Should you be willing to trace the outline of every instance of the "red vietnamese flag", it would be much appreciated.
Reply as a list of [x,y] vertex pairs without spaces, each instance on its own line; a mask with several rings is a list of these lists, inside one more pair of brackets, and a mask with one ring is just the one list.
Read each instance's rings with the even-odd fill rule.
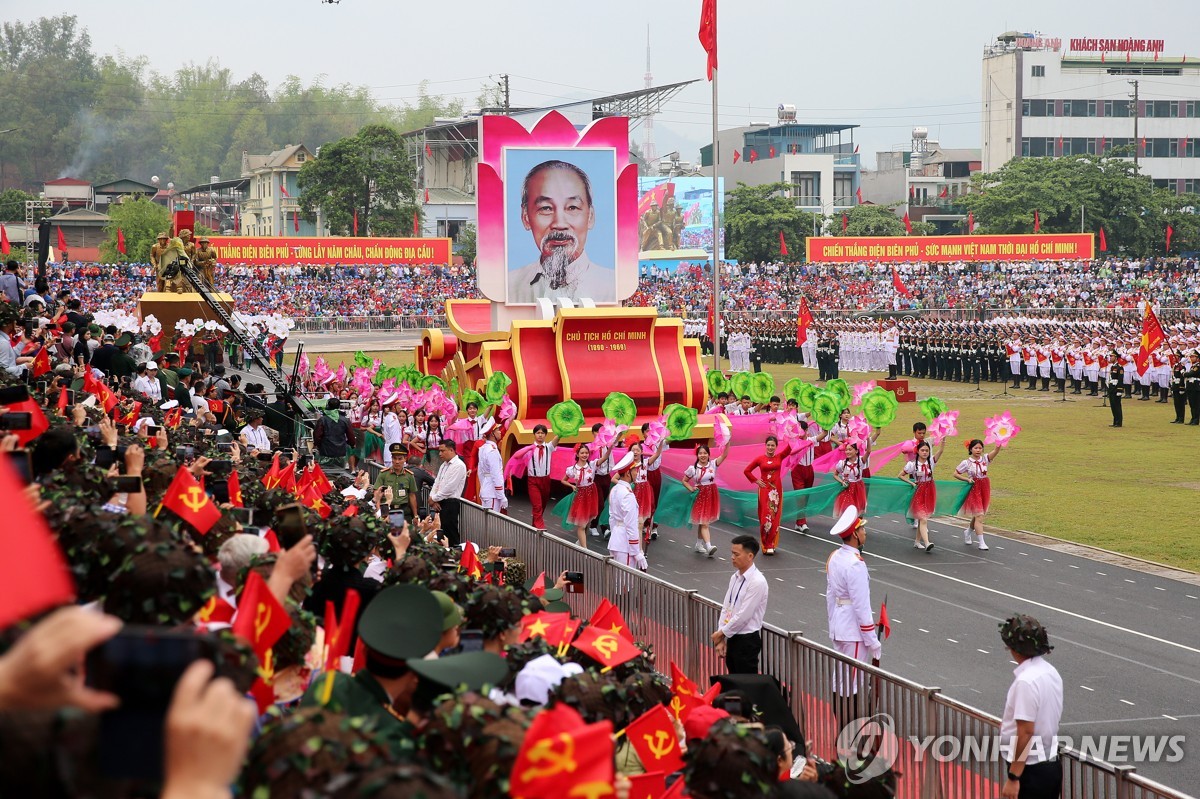
[[1102,226],[1099,231],[1099,249],[1102,253],[1108,250],[1107,245],[1105,231]]
[[601,630],[617,633],[633,643],[635,639],[627,623],[618,607],[604,598],[589,621],[591,625]]
[[642,654],[639,648],[619,635],[608,631],[602,631],[594,627],[588,627],[581,632],[576,640],[570,645],[588,655],[603,665],[605,669],[620,665]]
[[1040,232],[1040,217],[1039,213],[1037,209],[1035,209],[1034,213],[1033,232],[1036,233]]
[[776,154],[776,150],[774,146],[770,146],[769,149],[769,153],[768,157],[773,158],[774,158]]
[[354,589],[348,589],[345,595],[340,620],[335,615],[335,607],[331,601],[326,601],[325,616],[325,639],[328,647],[324,664],[324,671],[336,670],[340,659],[349,653],[349,643],[353,635],[361,599],[359,593]]
[[912,225],[910,217],[908,213],[906,212],[903,217],[903,221],[907,234],[911,236],[912,230]]
[[177,429],[180,425],[182,421],[182,407],[176,407],[167,411],[164,415],[164,425],[169,429]]
[[944,186],[939,193],[938,198],[948,198],[948,186]]
[[524,642],[533,638],[540,637],[553,644],[557,645],[565,635],[566,629],[570,619],[570,614],[566,612],[556,613],[542,611],[524,616],[521,621],[520,641]]
[[291,461],[286,468],[281,469],[279,476],[279,483],[277,487],[281,490],[293,493],[296,493],[297,485],[295,471],[295,463]]
[[244,507],[244,502],[240,486],[240,478],[236,469],[231,471],[227,482],[228,486],[228,494],[230,503],[234,506],[240,508]]
[[1147,143],[1147,139],[1144,135],[1140,140],[1139,147],[1140,145],[1140,150],[1143,154],[1145,152]]
[[206,534],[221,517],[220,511],[186,467],[180,466],[160,505],[171,510],[191,525],[202,535]]
[[846,233],[848,228],[848,216],[845,212],[842,215],[842,229],[843,233]]
[[324,501],[322,496],[317,490],[315,486],[310,483],[299,496],[301,503],[310,509],[315,511],[324,519],[329,518],[332,513],[332,508]]
[[1060,135],[1057,140],[1057,152],[1061,155],[1063,151],[1063,137]]
[[798,310],[796,342],[796,347],[801,347],[806,343],[808,335],[808,329],[814,320],[806,298],[802,296]]
[[281,178],[280,187],[280,191],[283,197],[290,198],[290,195],[286,187],[284,178]]
[[68,395],[68,389],[64,387],[60,389],[57,399],[56,406],[60,415],[65,415],[65,411],[67,407]]
[[432,158],[433,154],[430,146],[427,140],[424,149],[425,153],[427,157]]
[[122,229],[118,226],[116,248],[119,253],[123,255],[127,255],[127,248],[124,234]]
[[57,229],[57,247],[61,255],[63,251],[67,250],[67,245],[63,231],[60,225]]
[[6,228],[3,224],[0,224],[0,254],[6,255],[10,254],[11,248],[7,233]]
[[1107,141],[1105,136],[1101,136],[1099,140],[1099,144],[1098,151],[1099,154],[1103,154],[1106,146],[1106,141]]
[[741,156],[740,150],[735,149],[733,153],[733,163],[736,164],[740,160]]
[[36,512],[26,497],[24,490],[11,465],[0,465],[0,503],[5,509],[4,525],[0,525],[0,545],[5,555],[0,561],[0,629],[8,628],[15,622],[59,605],[70,603],[74,597],[74,589],[67,565],[43,516]]
[[974,222],[973,211],[968,212],[967,227],[967,232],[972,233],[974,229]]
[[683,758],[669,712],[659,703],[629,724],[626,728],[626,736],[647,771],[659,771],[670,773],[683,767]]
[[1149,301],[1145,300],[1145,304],[1140,345],[1135,361],[1139,373],[1144,372],[1151,354],[1161,347],[1165,340],[1165,334]]
[[915,186],[910,185],[909,190],[909,197],[910,201],[915,199]]
[[318,463],[313,462],[308,469],[308,481],[311,486],[314,486],[319,495],[323,496],[333,490],[334,487],[325,474]]
[[413,235],[418,236],[420,231],[420,227],[419,216],[418,212],[414,210],[413,215]]
[[[661,799],[665,791],[665,775],[661,772],[654,771],[641,774],[631,775],[627,777],[630,783],[629,794],[630,799]],[[677,783],[681,784],[685,781],[678,778]]]
[[533,586],[530,590],[531,594],[538,597],[543,597],[546,591],[545,580],[545,573],[543,569],[535,579]]
[[710,301],[707,317],[707,321],[706,332],[707,336],[710,341],[715,341],[715,324],[713,303]]
[[294,214],[294,232],[299,233],[300,231],[300,216],[299,212]]
[[1166,229],[1166,252],[1169,253],[1171,245],[1171,241],[1174,233],[1173,227],[1169,224],[1167,224]]
[[751,163],[755,163],[758,157],[757,152],[754,148],[749,148],[748,161]]
[[785,256],[789,255],[784,232],[781,230],[779,233],[780,248],[780,252],[781,256]]
[[910,298],[911,294],[901,279],[898,272],[896,265],[892,264],[892,277],[893,287],[899,295],[906,298]]
[[425,187],[424,192],[424,204],[429,204],[430,200],[429,189]]
[[885,594],[885,598],[882,602],[877,625],[877,631],[879,640],[885,640],[890,636],[891,632],[890,619],[887,610],[887,598]]
[[612,726],[609,720],[587,725],[575,710],[564,704],[557,704],[553,708],[537,713],[527,732],[511,771],[509,795],[513,799],[561,799],[565,797],[610,797],[614,795],[612,786],[614,777]]
[[267,490],[278,488],[281,482],[280,453],[276,452],[273,457],[272,465],[266,473],[261,477],[261,482]]
[[142,402],[135,402],[130,405],[129,410],[123,413],[119,418],[115,418],[116,423],[129,426],[133,426],[139,417],[142,405]]
[[274,644],[291,626],[291,618],[285,608],[271,592],[266,582],[258,572],[250,571],[238,603],[238,612],[232,624],[232,632],[247,641],[261,662]]
[[33,361],[31,362],[30,369],[32,375],[35,379],[46,373],[51,371],[51,365],[47,348],[43,345],[34,357]]
[[718,69],[717,48],[717,11],[716,0],[703,0],[698,36],[700,42],[707,55],[706,70],[707,78],[710,82],[714,77],[714,71]]
[[475,547],[469,542],[465,542],[462,554],[460,558],[459,570],[464,572],[474,579],[481,579],[483,574],[482,566],[478,558]]
[[861,187],[857,188],[855,193],[856,195],[857,202],[859,205],[863,204],[863,200],[862,196]]

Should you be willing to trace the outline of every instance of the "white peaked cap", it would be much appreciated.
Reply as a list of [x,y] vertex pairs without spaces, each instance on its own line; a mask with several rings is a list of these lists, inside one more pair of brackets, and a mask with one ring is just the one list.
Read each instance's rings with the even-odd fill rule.
[[847,536],[851,534],[855,528],[858,517],[858,509],[852,505],[846,508],[830,530],[830,535],[840,537]]
[[630,450],[613,468],[613,470],[616,474],[622,472],[629,468],[632,464],[634,459],[634,453]]

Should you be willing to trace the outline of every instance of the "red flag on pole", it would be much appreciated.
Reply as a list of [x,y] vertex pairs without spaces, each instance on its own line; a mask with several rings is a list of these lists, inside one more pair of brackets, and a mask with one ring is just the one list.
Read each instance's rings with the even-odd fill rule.
[[901,279],[898,272],[897,268],[894,264],[892,267],[893,287],[901,297],[910,298],[911,294]]
[[863,204],[863,200],[862,196],[861,187],[856,189],[856,198],[859,205]]
[[61,227],[57,227],[57,247],[61,254],[61,252],[67,249],[67,245],[63,231]]
[[258,572],[250,571],[238,602],[238,610],[230,631],[247,642],[261,661],[277,640],[290,628],[292,621],[286,609],[271,592],[266,582]]
[[300,233],[300,214],[297,212],[294,216],[294,230],[296,233]]
[[758,157],[756,149],[751,148],[749,151],[748,160],[751,163],[755,163]]
[[420,231],[419,212],[414,210],[413,217],[413,235],[418,236]]
[[740,150],[735,149],[733,155],[733,163],[736,164],[740,160],[741,156]]
[[1166,252],[1169,253],[1171,242],[1174,232],[1173,227],[1169,224],[1167,224],[1166,229]]
[[1062,155],[1063,149],[1063,137],[1059,135],[1057,142],[1057,152]]
[[10,254],[10,244],[5,226],[0,223],[0,254],[6,255]]
[[46,373],[51,371],[51,365],[47,348],[43,345],[38,351],[33,360],[30,366],[32,375],[35,379]]
[[799,306],[798,312],[796,342],[796,347],[801,347],[806,343],[808,335],[808,329],[814,320],[806,298],[802,296]]
[[859,153],[860,145],[856,144],[853,151],[854,155]]
[[280,191],[283,197],[291,198],[287,189],[283,178],[281,178],[280,187]]
[[1102,226],[1099,231],[1099,250],[1103,252],[1107,251],[1107,245],[1105,231]]
[[939,193],[938,198],[948,198],[948,186],[944,186]]
[[780,252],[781,256],[785,256],[789,255],[789,253],[786,242],[784,232],[781,230],[779,233],[780,248]]
[[769,157],[773,159],[776,155],[776,151],[774,146],[770,146],[769,149]]
[[117,251],[123,255],[127,255],[127,250],[125,238],[122,229],[118,227],[117,234],[117,238],[116,247]]
[[713,80],[714,71],[718,68],[717,51],[717,13],[716,0],[704,0],[700,20],[698,38],[707,55],[707,77],[709,81]]
[[627,725],[626,734],[630,745],[634,748],[646,770],[670,773],[683,767],[683,758],[673,726],[671,716],[666,707],[659,703]]
[[357,209],[354,209],[353,214],[353,222],[352,227],[353,235],[356,236],[358,235],[358,218]]
[[915,186],[910,185],[909,190],[909,197],[910,201],[915,200],[916,194],[915,190]]
[[715,341],[715,325],[713,305],[710,301],[710,303],[707,315],[707,321],[706,332],[707,336],[710,341]]
[[1106,137],[1101,136],[1099,142],[1098,153],[1103,155],[1106,145]]
[[969,233],[973,232],[974,224],[973,211],[968,213],[967,228],[967,232]]
[[426,141],[424,149],[427,157],[432,158],[433,154],[430,146]]
[[1034,216],[1033,228],[1033,232],[1036,233],[1040,232],[1040,217],[1039,213],[1037,209],[1035,209]]
[[903,221],[907,234],[910,235],[912,234],[912,225],[910,217],[908,213],[906,212],[903,217]]
[[887,599],[885,594],[885,598],[881,606],[878,623],[877,624],[879,640],[885,640],[889,637],[891,632],[890,619],[887,610]]
[[1165,334],[1149,301],[1144,299],[1145,306],[1139,351],[1134,359],[1139,372],[1144,372],[1151,354],[1161,347],[1165,340]]
[[181,466],[165,494],[162,505],[190,524],[202,535],[206,534],[221,517],[221,512],[186,467]]
[[842,229],[843,233],[846,233],[848,228],[848,216],[845,212],[842,215]]
[[430,200],[429,189],[425,187],[424,192],[424,204],[428,204]]

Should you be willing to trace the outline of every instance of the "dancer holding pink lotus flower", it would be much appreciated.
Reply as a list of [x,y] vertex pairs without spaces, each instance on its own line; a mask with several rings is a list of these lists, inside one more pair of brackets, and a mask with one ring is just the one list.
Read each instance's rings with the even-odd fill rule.
[[844,488],[835,499],[833,516],[840,516],[847,507],[853,506],[859,509],[860,518],[865,514],[867,496],[863,475],[864,465],[861,459],[858,445],[854,440],[845,442],[843,449],[843,458],[837,462],[832,475]]
[[566,469],[562,483],[575,493],[566,521],[568,525],[573,525],[576,529],[578,543],[582,548],[587,548],[587,530],[591,522],[599,514],[599,494],[596,482],[595,468],[590,462],[590,448],[585,444],[579,443],[575,449],[575,463]]
[[928,539],[928,521],[934,513],[936,506],[936,486],[934,480],[934,467],[943,454],[945,443],[944,438],[939,444],[935,452],[928,441],[923,440],[917,445],[914,460],[906,462],[898,478],[916,487],[907,514],[917,522],[917,531],[913,545],[928,552],[932,551],[934,545]]
[[961,512],[970,517],[970,523],[964,531],[964,544],[969,545],[977,538],[979,550],[989,550],[984,538],[983,525],[983,517],[988,513],[990,506],[990,479],[988,475],[989,467],[1002,448],[998,445],[988,454],[984,454],[984,442],[979,439],[973,439],[967,443],[968,457],[959,464],[955,473],[955,478],[971,484],[971,488],[962,506]]
[[696,461],[683,475],[683,484],[688,491],[697,494],[691,513],[691,522],[696,525],[697,534],[696,551],[711,559],[717,549],[710,540],[710,525],[720,517],[720,497],[716,482],[717,469],[728,455],[728,446],[715,460],[711,459],[709,448],[703,444],[696,447]]

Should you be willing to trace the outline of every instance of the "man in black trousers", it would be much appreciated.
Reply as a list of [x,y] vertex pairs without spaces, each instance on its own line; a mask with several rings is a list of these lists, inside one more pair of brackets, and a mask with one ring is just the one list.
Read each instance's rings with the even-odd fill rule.
[[731,561],[736,571],[732,576],[722,607],[719,626],[711,637],[718,654],[724,657],[730,674],[759,674],[762,645],[761,631],[769,593],[769,586],[765,577],[757,568],[754,562],[759,550],[759,541],[752,536],[739,534],[731,543]]
[[1114,350],[1110,355],[1110,365],[1107,380],[1107,390],[1113,418],[1113,423],[1109,426],[1117,428],[1122,427],[1123,418],[1122,407],[1122,384],[1124,373],[1124,368],[1120,362],[1118,353]]

